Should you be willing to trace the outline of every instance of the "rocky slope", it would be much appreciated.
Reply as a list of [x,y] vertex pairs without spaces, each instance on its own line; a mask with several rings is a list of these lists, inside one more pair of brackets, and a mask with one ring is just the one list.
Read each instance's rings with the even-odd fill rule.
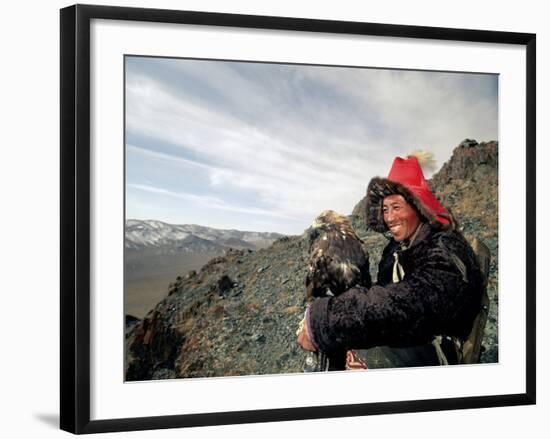
[[127,380],[142,380],[164,378],[247,375],[299,371],[304,357],[295,342],[295,332],[303,310],[303,294],[307,257],[307,237],[280,238],[269,248],[254,252],[247,250],[232,250],[222,257],[214,258],[198,272],[193,271],[177,279],[170,287],[169,296],[164,300],[141,321],[127,330]]
[[[182,274],[170,285],[168,297],[162,301],[142,320],[128,323],[126,333],[126,380],[142,380],[189,377],[226,376],[301,372],[305,356],[295,343],[295,331],[304,311],[304,283],[309,244],[306,234],[299,236],[278,238],[270,247],[256,251],[244,250],[231,250],[221,257],[214,258],[199,271]],[[491,266],[489,289],[491,308],[484,347],[483,362],[498,361],[497,321],[498,309],[497,278],[498,251],[497,218],[497,154],[498,146],[497,142],[479,143],[465,140],[455,149],[451,158],[432,179],[431,183],[445,205],[449,207],[461,222],[466,237],[479,236],[489,247],[494,256]],[[365,201],[361,200],[352,212],[351,219],[358,233],[368,244],[371,255],[371,272],[375,277],[378,258],[387,239],[382,235],[365,231],[362,221]]]

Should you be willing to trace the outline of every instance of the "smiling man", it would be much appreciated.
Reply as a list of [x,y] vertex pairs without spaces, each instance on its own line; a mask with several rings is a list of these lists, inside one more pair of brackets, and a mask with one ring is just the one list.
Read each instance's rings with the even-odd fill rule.
[[305,326],[298,336],[298,342],[304,349],[328,353],[346,350],[382,347],[392,367],[450,364],[457,362],[456,347],[471,331],[473,322],[481,307],[481,299],[486,283],[473,250],[456,227],[455,221],[430,190],[417,158],[410,156],[395,159],[387,178],[375,177],[370,182],[367,191],[366,216],[367,227],[382,233],[389,233],[391,237],[383,252],[378,269],[377,282],[369,289],[357,286],[337,297],[320,298],[314,301],[306,312]]
[[407,203],[402,195],[388,195],[383,202],[383,212],[384,220],[395,241],[400,242],[410,238],[417,229],[420,223],[420,220],[413,207]]

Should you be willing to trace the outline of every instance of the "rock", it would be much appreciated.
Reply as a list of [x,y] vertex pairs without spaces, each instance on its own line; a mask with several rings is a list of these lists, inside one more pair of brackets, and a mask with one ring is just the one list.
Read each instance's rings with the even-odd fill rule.
[[224,295],[235,285],[233,281],[227,275],[223,275],[218,281],[217,283],[217,287],[220,292]]
[[461,148],[469,148],[474,147],[479,144],[478,143],[476,140],[470,139],[465,139],[460,143],[458,147]]
[[153,380],[160,379],[172,379],[176,378],[176,376],[174,370],[167,369],[165,368],[164,368],[156,370],[153,374],[152,377]]
[[265,335],[260,333],[256,333],[251,336],[251,339],[256,342],[263,343],[267,340],[266,339]]

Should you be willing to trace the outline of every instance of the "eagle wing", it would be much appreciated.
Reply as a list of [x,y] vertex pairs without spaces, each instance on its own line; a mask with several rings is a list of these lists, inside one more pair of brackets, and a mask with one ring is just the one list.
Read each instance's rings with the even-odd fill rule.
[[306,299],[328,295],[338,295],[359,284],[368,288],[371,284],[368,254],[364,248],[363,243],[355,234],[337,227],[330,227],[319,233],[311,245],[308,272],[306,276]]

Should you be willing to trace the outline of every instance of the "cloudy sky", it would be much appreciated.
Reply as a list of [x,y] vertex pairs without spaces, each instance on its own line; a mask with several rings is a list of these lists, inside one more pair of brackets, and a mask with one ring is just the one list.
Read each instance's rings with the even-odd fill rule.
[[126,57],[126,219],[155,219],[175,224],[199,224],[213,227],[300,234],[322,210],[329,208],[348,215],[363,196],[370,178],[387,175],[394,156],[404,156],[414,148],[432,151],[438,168],[450,158],[453,149],[466,137],[481,141],[498,140],[498,77],[493,75],[446,73],[177,59]]

